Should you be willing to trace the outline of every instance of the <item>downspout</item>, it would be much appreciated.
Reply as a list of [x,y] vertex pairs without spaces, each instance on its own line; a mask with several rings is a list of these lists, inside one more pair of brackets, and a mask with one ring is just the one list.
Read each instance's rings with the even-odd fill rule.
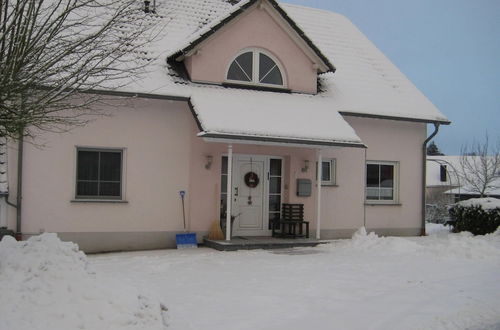
[[427,151],[427,144],[438,134],[440,125],[439,123],[434,123],[434,132],[425,140],[423,144],[422,157],[423,162],[422,169],[422,221],[421,236],[426,236],[426,228],[425,230],[426,224],[425,218],[426,200],[426,173]]

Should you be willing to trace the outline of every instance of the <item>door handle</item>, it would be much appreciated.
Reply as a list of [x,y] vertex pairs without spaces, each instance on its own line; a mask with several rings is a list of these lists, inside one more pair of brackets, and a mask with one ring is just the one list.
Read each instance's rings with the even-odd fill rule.
[[234,196],[238,196],[239,194],[239,188],[237,187],[233,188],[235,189],[235,193]]

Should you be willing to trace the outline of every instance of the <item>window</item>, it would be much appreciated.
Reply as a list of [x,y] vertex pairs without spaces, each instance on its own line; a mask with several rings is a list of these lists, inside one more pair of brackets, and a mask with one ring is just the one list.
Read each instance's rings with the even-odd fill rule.
[[381,201],[382,202],[390,202],[394,203],[397,202],[397,182],[398,164],[394,162],[368,162],[366,169],[366,199],[371,202]]
[[77,166],[76,197],[78,199],[122,199],[122,150],[93,149],[79,148],[77,151]]
[[261,50],[251,50],[238,55],[233,61],[228,69],[227,78],[228,81],[235,81],[241,83],[277,87],[284,87],[285,85],[281,69],[277,61],[273,59],[271,55],[265,53]]
[[228,169],[228,157],[223,155],[222,159],[221,172],[221,181],[220,202],[220,218],[221,220],[225,220],[226,218],[227,202],[227,191]]
[[[336,160],[334,159],[325,159],[323,160],[322,161],[322,185],[326,186],[331,185],[329,186],[337,184],[336,183]],[[316,168],[316,174],[317,172],[317,166]]]
[[440,181],[442,182],[446,182],[447,180],[447,166],[445,165],[440,165]]
[[268,229],[271,230],[272,228],[273,222],[281,220],[281,208],[282,202],[281,198],[282,190],[282,160],[278,159],[270,158],[269,179],[269,222]]

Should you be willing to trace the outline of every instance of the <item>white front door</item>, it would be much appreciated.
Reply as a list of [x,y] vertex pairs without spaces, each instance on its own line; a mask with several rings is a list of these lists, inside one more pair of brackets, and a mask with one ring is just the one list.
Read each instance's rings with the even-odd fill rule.
[[268,182],[267,169],[268,157],[263,156],[235,155],[233,165],[233,210],[232,214],[236,216],[233,226],[233,236],[266,236],[270,234],[268,222],[267,208],[268,192]]

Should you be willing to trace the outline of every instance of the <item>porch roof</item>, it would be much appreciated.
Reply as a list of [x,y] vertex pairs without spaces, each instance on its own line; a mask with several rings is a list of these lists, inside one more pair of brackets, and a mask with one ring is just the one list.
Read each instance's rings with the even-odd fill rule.
[[262,142],[299,145],[365,147],[363,143],[354,130],[334,108],[327,99],[321,99],[306,95],[299,95],[246,90],[232,90],[225,92],[223,97],[214,93],[197,93],[191,97],[192,111],[197,119],[201,137],[252,142]]

